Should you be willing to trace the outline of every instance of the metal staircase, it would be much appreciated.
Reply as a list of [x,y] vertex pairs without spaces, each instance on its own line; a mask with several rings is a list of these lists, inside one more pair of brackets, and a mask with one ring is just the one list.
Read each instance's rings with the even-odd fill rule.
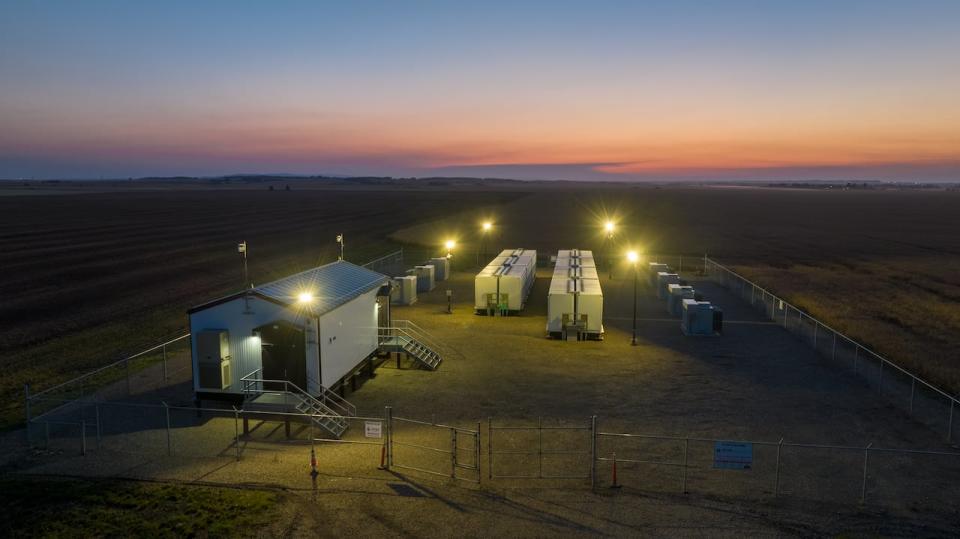
[[398,351],[402,350],[423,366],[430,370],[436,370],[443,360],[442,353],[449,350],[431,337],[428,333],[414,323],[407,320],[395,320],[395,325],[388,327],[379,327],[380,345],[383,349]]
[[[245,399],[254,406],[262,408],[277,408],[292,409],[299,413],[309,416],[313,424],[339,439],[349,427],[348,417],[356,417],[356,409],[354,405],[322,385],[316,384],[320,389],[320,394],[315,397],[295,384],[285,380],[270,380],[259,378],[260,368],[241,378]],[[277,389],[266,389],[265,384],[277,387]]]

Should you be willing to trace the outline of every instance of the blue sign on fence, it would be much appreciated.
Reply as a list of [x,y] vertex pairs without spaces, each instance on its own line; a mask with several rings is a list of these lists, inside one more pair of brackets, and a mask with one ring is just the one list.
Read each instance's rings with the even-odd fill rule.
[[719,469],[750,469],[752,466],[752,443],[740,442],[719,441],[715,442],[714,457],[714,463],[713,467]]

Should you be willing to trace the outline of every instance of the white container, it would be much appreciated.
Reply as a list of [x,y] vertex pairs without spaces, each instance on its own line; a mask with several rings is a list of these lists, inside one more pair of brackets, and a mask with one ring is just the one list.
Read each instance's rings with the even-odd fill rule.
[[648,280],[651,287],[657,286],[657,277],[658,273],[663,272],[669,272],[669,268],[667,264],[660,263],[654,262],[650,262],[648,265]]
[[450,260],[445,257],[430,258],[429,263],[435,267],[435,281],[438,282],[444,281],[448,279],[450,274]]
[[522,310],[535,281],[536,269],[536,251],[521,249],[506,249],[475,276],[475,310],[480,313],[490,313],[501,310],[516,312]]
[[569,338],[572,331],[578,339],[587,338],[601,338],[603,333],[602,317],[603,313],[603,295],[590,251],[572,250],[559,250],[553,276],[548,294],[546,330],[549,336],[556,338]]
[[417,301],[417,284],[418,278],[414,275],[409,275],[392,279],[394,287],[391,291],[391,303],[401,305],[411,305]]
[[435,288],[435,267],[431,265],[414,266],[415,273],[418,279],[417,288],[417,292],[429,292]]
[[682,309],[681,329],[685,335],[719,335],[722,329],[722,311],[706,301],[698,301],[691,299],[684,299],[682,302]]
[[688,286],[675,284],[667,284],[668,295],[666,299],[666,304],[667,312],[674,316],[680,316],[682,313],[682,301],[685,299],[694,299],[695,292],[692,286]]
[[656,279],[656,294],[659,299],[666,299],[668,293],[667,289],[667,285],[672,284],[679,284],[680,280],[679,275],[674,273],[658,272]]

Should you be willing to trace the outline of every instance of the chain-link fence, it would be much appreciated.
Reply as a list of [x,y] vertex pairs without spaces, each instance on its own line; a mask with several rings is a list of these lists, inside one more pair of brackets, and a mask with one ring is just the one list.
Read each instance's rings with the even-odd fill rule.
[[960,496],[960,453],[866,446],[797,443],[780,440],[732,440],[604,431],[595,417],[579,420],[539,418],[535,424],[502,423],[489,418],[485,425],[466,427],[394,416],[389,406],[382,416],[347,417],[348,428],[339,438],[326,434],[319,415],[273,411],[96,401],[88,398],[68,403],[31,421],[34,447],[70,455],[108,454],[106,475],[125,463],[128,469],[164,461],[174,470],[191,469],[191,461],[244,461],[265,476],[282,482],[285,472],[305,469],[308,453],[325,474],[352,477],[380,468],[496,486],[535,485],[593,488],[624,487],[648,492],[693,493],[748,499],[788,497],[834,503],[870,503],[880,505],[949,505]]
[[380,257],[363,264],[364,267],[385,275],[392,276],[402,275],[405,269],[404,264],[404,251],[402,248],[396,251]]
[[945,436],[947,440],[952,442],[957,432],[957,424],[960,420],[960,400],[895,364],[746,278],[704,256],[703,265],[706,274],[769,318],[808,344],[821,356],[864,380],[884,398],[907,413],[913,418]]

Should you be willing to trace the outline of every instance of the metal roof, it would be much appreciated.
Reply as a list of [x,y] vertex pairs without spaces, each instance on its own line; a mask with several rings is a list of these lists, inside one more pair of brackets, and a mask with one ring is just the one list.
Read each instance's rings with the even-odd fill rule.
[[314,298],[305,307],[314,315],[323,315],[356,297],[390,282],[388,276],[345,261],[336,261],[331,263],[293,275],[254,288],[255,293],[288,305],[298,303],[299,294],[308,293]]
[[[300,308],[299,295],[307,292],[313,297],[310,302],[302,305],[304,312],[314,316],[320,316],[333,310],[360,295],[389,283],[390,279],[385,275],[345,261],[336,261],[253,288],[249,293],[255,296],[286,306],[296,305]],[[187,313],[194,313],[244,296],[248,292],[240,292],[189,309]]]

